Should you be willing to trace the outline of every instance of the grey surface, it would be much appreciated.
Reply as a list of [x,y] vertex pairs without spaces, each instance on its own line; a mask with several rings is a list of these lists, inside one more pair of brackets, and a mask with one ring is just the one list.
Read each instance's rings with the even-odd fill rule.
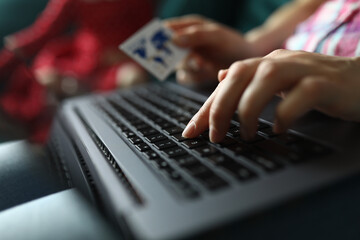
[[[151,170],[149,166],[140,160],[134,152],[120,139],[118,135],[93,107],[92,102],[95,98],[84,98],[74,101],[68,102],[62,113],[63,118],[76,141],[84,149],[87,156],[86,160],[106,202],[107,207],[120,217],[126,219],[129,226],[138,238],[164,239],[187,236],[199,232],[210,229],[238,218],[245,218],[264,210],[319,189],[352,174],[359,172],[360,164],[358,160],[360,155],[358,134],[360,129],[359,125],[343,122],[334,122],[330,119],[325,119],[319,124],[313,124],[302,128],[307,133],[320,133],[316,137],[330,144],[337,144],[338,151],[324,158],[297,165],[290,166],[285,170],[268,175],[260,172],[261,179],[244,184],[237,184],[227,190],[218,192],[214,194],[204,191],[202,198],[192,202],[177,197]],[[139,207],[134,205],[126,191],[116,178],[115,174],[97,149],[79,119],[73,111],[75,106],[79,107],[80,111],[88,123],[111,151],[116,160],[135,187],[145,199],[146,205]]]
[[47,196],[19,206],[0,212],[0,238],[4,240],[14,240],[18,239],[37,240],[45,240],[70,239],[74,240],[79,239],[96,240],[100,239],[104,240],[121,239],[118,235],[104,219],[83,198],[75,189],[71,189]]
[[50,161],[45,155],[43,149],[39,146],[33,145],[25,141],[14,141],[0,144],[0,211],[10,207],[12,207],[58,191],[64,189],[57,180],[56,175]]

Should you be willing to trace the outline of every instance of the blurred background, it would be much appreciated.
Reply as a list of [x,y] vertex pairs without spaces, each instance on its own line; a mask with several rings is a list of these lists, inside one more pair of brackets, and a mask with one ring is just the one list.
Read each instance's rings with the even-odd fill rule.
[[[80,50],[86,55],[89,50],[84,48],[79,50],[77,45],[88,45],[91,49],[91,44],[85,43],[87,38],[79,38],[72,36],[77,32],[71,28],[63,35],[75,39],[71,46],[71,54],[57,51],[63,47],[63,36],[57,38],[46,36],[38,41],[37,35],[43,26],[39,23],[34,34],[22,30],[31,26],[39,17],[43,11],[49,13],[47,6],[48,0],[0,0],[0,47],[4,50],[4,37],[14,35],[21,40],[22,51],[27,54],[23,60],[15,51],[15,56],[7,56],[8,53],[0,52],[0,142],[8,140],[23,138],[29,138],[37,142],[42,142],[46,141],[48,130],[57,107],[64,98],[96,91],[106,91],[144,81],[150,79],[146,72],[137,66],[123,64],[125,61],[115,46],[120,43],[115,38],[111,46],[111,52],[104,48],[112,63],[105,66],[101,65],[99,58],[97,63],[87,63],[95,66],[85,66],[87,62],[81,63],[76,58]],[[123,17],[124,24],[120,25],[121,21],[117,20],[118,27],[110,26],[113,22],[104,26],[96,26],[92,38],[105,35],[98,29],[107,29],[106,38],[111,40],[113,35],[122,40],[125,36],[130,34],[129,29],[134,32],[139,25],[151,18],[146,16],[159,17],[163,19],[192,14],[202,15],[232,27],[243,33],[257,26],[261,25],[272,12],[288,0],[197,0],[141,0],[137,1],[119,0],[128,8],[134,10],[135,1],[142,7],[142,15],[148,14],[136,23],[132,20],[135,16],[123,16],[120,12],[113,16]],[[51,60],[55,66],[64,63],[64,58],[57,62],[56,58],[63,58],[66,53],[65,62],[71,66],[75,61],[79,66],[74,71],[85,67],[89,68],[84,76],[72,75],[68,79],[65,70],[58,76],[60,83],[48,83],[52,81],[41,80],[36,74],[38,62],[48,64],[49,58],[55,58]],[[82,85],[87,87],[78,88],[72,93],[61,92],[59,97],[56,88],[63,87],[64,78],[67,85]],[[88,20],[81,22],[89,25],[91,18],[82,12],[81,19],[87,16]],[[69,20],[70,26],[75,19],[66,19],[63,14],[59,23]],[[107,14],[99,12],[96,17],[100,20]],[[119,37],[119,31],[126,31]],[[122,78],[121,85],[117,78]],[[49,51],[54,53],[47,57]],[[15,35],[21,31],[20,37]],[[56,3],[67,1],[60,0]],[[126,63],[132,62],[126,59]],[[92,49],[96,55],[96,50]],[[74,55],[74,59],[70,58]]]

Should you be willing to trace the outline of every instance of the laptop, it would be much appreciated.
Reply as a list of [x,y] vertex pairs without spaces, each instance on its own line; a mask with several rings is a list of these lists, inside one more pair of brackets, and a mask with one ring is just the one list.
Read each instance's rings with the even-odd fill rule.
[[184,139],[181,135],[182,130],[207,98],[207,94],[172,83],[153,83],[107,93],[76,98],[65,102],[59,112],[53,126],[48,146],[59,167],[67,184],[78,188],[110,217],[126,237],[138,239],[180,239],[194,236],[240,219],[245,219],[257,213],[304,195],[359,172],[360,168],[360,138],[360,128],[359,124],[334,119],[313,111],[302,118],[285,134],[277,135],[272,132],[272,121],[275,106],[279,100],[275,98],[264,111],[259,119],[257,136],[250,141],[245,141],[239,132],[239,124],[235,113],[225,140],[218,144],[210,143],[207,132],[195,139]]

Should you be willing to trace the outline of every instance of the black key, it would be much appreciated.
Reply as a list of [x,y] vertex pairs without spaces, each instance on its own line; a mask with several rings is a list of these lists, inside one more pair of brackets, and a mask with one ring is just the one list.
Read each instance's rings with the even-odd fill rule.
[[227,136],[224,138],[225,139],[216,145],[218,145],[222,147],[225,147],[237,144],[238,142],[235,140]]
[[200,146],[202,147],[195,148],[195,151],[202,156],[208,156],[216,153],[219,151],[216,148],[210,145],[206,145],[204,146]]
[[177,145],[171,140],[169,139],[166,140],[158,142],[155,142],[154,145],[157,149],[161,150],[174,147],[175,146]]
[[236,121],[235,122],[239,123],[238,115],[239,114],[235,113],[232,118],[232,120]]
[[132,144],[136,145],[135,144],[143,143],[142,139],[141,139],[138,137],[133,137],[129,138],[129,140]]
[[223,188],[228,186],[228,183],[224,180],[218,176],[216,175],[212,175],[210,176],[202,177],[200,176],[196,177],[208,190],[215,191]]
[[253,154],[247,159],[249,159],[258,165],[266,171],[268,172],[272,172],[280,169],[284,166],[283,165],[274,159],[273,159],[268,156],[267,156],[260,154]]
[[181,174],[172,168],[170,167],[169,167],[165,169],[164,170],[169,178],[174,181],[178,181],[182,180],[182,178]]
[[123,131],[122,134],[127,138],[135,137],[137,135],[135,133],[130,130],[126,130],[128,131]]
[[150,146],[145,143],[138,143],[140,144],[136,144],[135,146],[139,151],[143,152],[151,149]]
[[144,129],[148,129],[151,127],[149,125],[143,122],[140,123],[133,126],[138,130],[138,131]]
[[278,157],[282,159],[283,160],[289,161],[294,163],[302,161],[302,157],[298,154],[285,147],[270,140],[265,140],[254,145],[259,149],[259,150],[267,152],[269,155],[273,155],[274,157]]
[[191,115],[195,115],[198,111],[198,109],[189,109],[188,111]]
[[128,113],[122,116],[127,119],[132,125],[138,124],[142,122],[139,118],[134,115],[130,113]]
[[210,156],[206,159],[208,160],[212,163],[216,165],[220,165],[225,163],[226,162],[232,162],[233,160],[227,156],[222,154],[216,154],[211,156]]
[[265,138],[257,134],[251,139],[247,140],[242,139],[241,136],[238,138],[239,140],[244,142],[247,143],[251,144],[254,143],[265,140]]
[[282,134],[276,137],[274,140],[275,141],[281,144],[285,145],[289,145],[302,140],[304,139],[294,134],[288,133],[284,133],[286,134]]
[[188,105],[185,105],[181,108],[185,111],[189,111],[188,112],[193,110],[196,109],[192,106]]
[[256,174],[247,168],[242,165],[243,164],[238,163],[233,160],[227,160],[229,161],[225,161],[219,165],[236,178],[243,181],[246,180],[256,177]]
[[196,148],[202,146],[206,144],[206,142],[204,140],[197,138],[195,139],[189,139],[182,142],[183,145],[190,149]]
[[243,143],[238,143],[238,144],[227,147],[226,148],[233,152],[236,155],[242,155],[250,151],[250,147],[246,145]]
[[240,131],[239,127],[237,127],[235,128],[229,129],[228,133],[229,133],[231,137],[235,138],[240,136]]
[[198,163],[190,165],[187,165],[183,167],[190,173],[188,174],[192,175],[194,177],[200,177],[200,176],[204,178],[204,177],[213,175],[214,173],[206,166],[199,162]]
[[262,130],[267,128],[271,128],[271,126],[267,124],[262,122],[258,122],[258,130]]
[[145,137],[157,134],[158,133],[160,133],[155,129],[150,127],[145,129],[139,130],[139,132],[140,134]]
[[166,170],[167,169],[171,168],[168,163],[168,162],[163,159],[159,158],[154,159],[154,163],[155,161],[156,163],[158,167],[158,168]]
[[171,148],[163,150],[163,151],[167,156],[171,158],[187,154],[186,150],[182,149],[184,148],[178,147],[173,147],[175,148]]
[[160,133],[158,134],[149,136],[145,138],[148,141],[152,143],[154,143],[162,141],[167,139],[167,137]]
[[187,140],[187,138],[184,138],[182,135],[182,133],[177,133],[179,134],[175,134],[171,137],[178,142],[181,142]]
[[155,151],[151,150],[146,150],[148,151],[144,151],[143,153],[148,159],[152,160],[158,158],[159,158],[159,156]]
[[179,134],[177,133],[182,133],[183,129],[184,128],[176,127],[170,127],[172,128],[168,128],[164,130],[164,132],[170,135]]
[[288,147],[299,154],[300,154],[305,157],[311,157],[324,155],[328,154],[332,152],[332,149],[329,148],[320,144],[311,141],[305,140],[301,140],[303,141],[296,142],[292,144],[291,143]]
[[162,123],[166,122],[166,120],[160,117],[158,117],[151,120],[158,125],[162,124]]
[[172,123],[167,121],[163,121],[163,122],[157,124],[163,129],[172,128],[173,127],[177,127]]
[[183,113],[177,112],[173,112],[169,113],[169,116],[172,118],[177,119],[183,115]]
[[210,141],[209,136],[209,131],[208,130],[206,131],[200,135],[200,137],[209,142]]
[[274,133],[272,128],[264,128],[266,129],[262,129],[257,132],[261,134],[262,134],[267,137],[272,138],[270,137],[274,137],[278,135],[280,135],[275,133]]
[[116,121],[115,124],[120,130],[125,131],[129,129],[124,125],[124,124],[119,121]]
[[186,124],[191,120],[191,118],[186,116],[181,116],[176,119],[176,120],[181,123]]
[[177,162],[178,165],[182,167],[184,166],[191,165],[195,164],[199,162],[199,160],[192,156],[188,154],[187,154],[177,157],[174,158],[175,162]]

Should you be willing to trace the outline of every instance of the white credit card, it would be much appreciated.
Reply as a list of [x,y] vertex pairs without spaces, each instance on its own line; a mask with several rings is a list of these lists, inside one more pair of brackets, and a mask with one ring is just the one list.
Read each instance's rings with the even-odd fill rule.
[[171,42],[172,34],[171,30],[165,27],[160,19],[153,19],[118,47],[140,64],[157,78],[160,80],[165,80],[176,68],[179,63],[185,58],[188,53],[188,50],[180,48],[175,45]]

